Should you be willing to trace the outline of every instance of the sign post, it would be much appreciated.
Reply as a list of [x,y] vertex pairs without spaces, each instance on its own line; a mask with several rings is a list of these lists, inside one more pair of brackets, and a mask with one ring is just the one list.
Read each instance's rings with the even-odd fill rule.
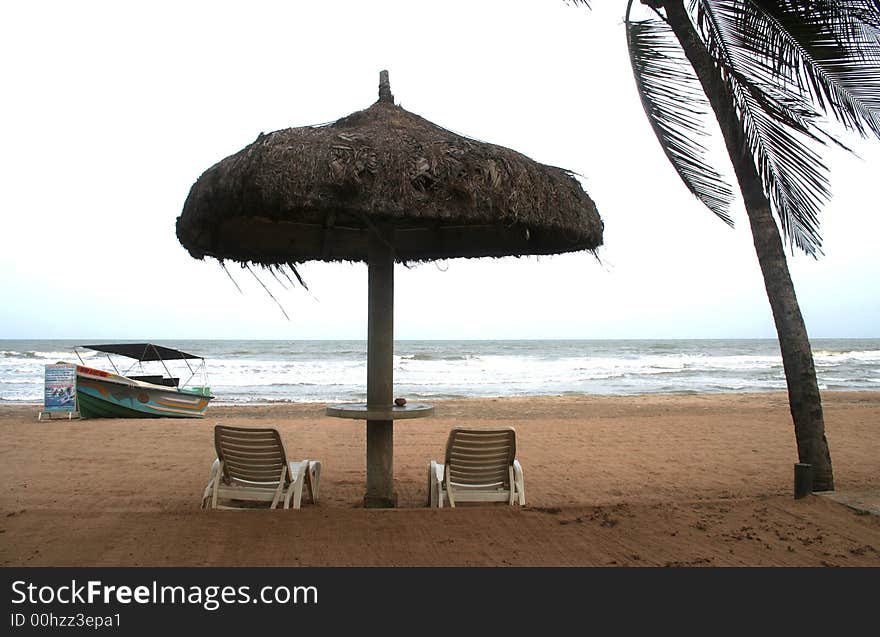
[[72,419],[74,415],[78,416],[76,397],[76,365],[65,363],[45,364],[44,399],[44,409],[38,415],[38,420],[45,418],[51,419],[57,414],[66,414],[68,419]]

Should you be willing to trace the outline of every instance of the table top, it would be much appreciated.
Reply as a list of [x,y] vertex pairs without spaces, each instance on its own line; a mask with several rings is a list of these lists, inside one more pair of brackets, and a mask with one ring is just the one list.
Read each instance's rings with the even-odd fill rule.
[[391,420],[420,418],[432,416],[434,412],[433,405],[422,403],[408,403],[404,406],[378,407],[370,407],[365,403],[348,403],[327,406],[325,411],[327,416],[342,418],[369,420]]

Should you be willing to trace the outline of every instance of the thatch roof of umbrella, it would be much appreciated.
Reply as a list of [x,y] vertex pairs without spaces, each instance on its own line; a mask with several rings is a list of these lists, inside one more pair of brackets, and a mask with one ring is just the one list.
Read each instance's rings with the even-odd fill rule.
[[205,171],[192,187],[177,222],[177,237],[193,257],[277,265],[310,261],[367,261],[370,232],[378,232],[393,249],[396,262],[468,257],[550,254],[595,249],[602,243],[603,225],[593,202],[570,171],[541,164],[513,150],[457,135],[395,105],[386,78],[383,73],[378,102],[328,125],[292,128],[261,135],[254,142]]

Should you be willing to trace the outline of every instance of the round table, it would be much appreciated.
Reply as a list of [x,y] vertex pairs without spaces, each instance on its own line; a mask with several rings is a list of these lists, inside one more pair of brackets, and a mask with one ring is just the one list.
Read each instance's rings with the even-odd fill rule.
[[347,403],[327,406],[325,411],[327,416],[351,419],[384,421],[420,418],[432,416],[434,412],[433,405],[422,403],[408,403],[402,406],[382,407],[370,407],[365,403]]

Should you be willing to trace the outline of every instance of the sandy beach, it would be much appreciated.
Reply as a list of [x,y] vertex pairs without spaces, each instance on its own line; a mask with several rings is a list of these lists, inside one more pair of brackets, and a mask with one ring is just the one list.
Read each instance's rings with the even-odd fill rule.
[[[0,564],[7,566],[196,566],[200,565],[419,566],[670,566],[880,566],[880,517],[816,494],[800,500],[792,498],[793,465],[797,458],[785,394],[760,394],[612,397],[535,397],[437,401],[435,417],[395,424],[395,478],[399,509],[370,511],[361,507],[365,481],[365,433],[363,423],[324,417],[323,405],[290,403],[246,407],[212,406],[205,420],[35,420],[39,407],[0,406]],[[203,511],[198,507],[214,455],[212,430],[215,423],[278,427],[290,457],[322,460],[321,501],[298,510]],[[525,478],[527,506],[482,505],[436,510],[426,508],[427,462],[442,458],[447,432],[455,425],[515,426]],[[825,392],[823,402],[838,496],[876,502],[880,497],[880,392]]]

